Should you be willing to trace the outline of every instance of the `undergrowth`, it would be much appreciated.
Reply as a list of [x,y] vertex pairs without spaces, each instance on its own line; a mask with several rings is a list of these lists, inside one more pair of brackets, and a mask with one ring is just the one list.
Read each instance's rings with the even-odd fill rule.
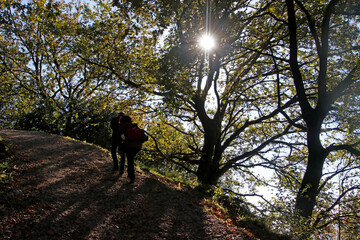
[[[188,188],[191,188],[204,196],[201,205],[215,217],[227,224],[240,229],[248,236],[253,239],[282,240],[290,240],[290,237],[273,232],[266,223],[266,220],[251,212],[251,210],[247,207],[247,203],[243,200],[238,198],[228,196],[224,194],[221,188],[205,186],[199,184],[193,180],[189,180],[177,175],[173,172],[159,171],[153,166],[148,166],[143,163],[138,164],[141,170],[150,172],[153,174],[158,176],[169,183],[176,184],[182,184]],[[256,232],[256,236],[252,235]]]
[[14,181],[13,175],[13,171],[17,169],[16,165],[15,165],[12,163],[15,157],[15,156],[9,149],[9,147],[4,144],[1,137],[0,138],[0,143],[5,145],[5,151],[0,153],[0,184],[5,184],[10,183]]

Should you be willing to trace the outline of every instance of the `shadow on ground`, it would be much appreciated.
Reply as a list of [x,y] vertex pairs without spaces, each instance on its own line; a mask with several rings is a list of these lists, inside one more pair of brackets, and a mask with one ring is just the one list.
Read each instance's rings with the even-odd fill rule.
[[[107,151],[81,142],[56,136],[30,132],[9,130],[0,130],[0,134],[8,145],[16,152],[15,162],[18,166],[15,176],[16,181],[11,184],[1,186],[0,212],[2,217],[0,233],[3,239],[231,239],[220,236],[221,231],[214,233],[212,227],[213,223],[201,206],[201,197],[190,190],[181,190],[157,180],[152,174],[137,170],[137,178],[135,184],[128,184],[127,176],[121,176],[116,172],[110,172],[112,161]],[[242,239],[239,234],[235,239]]]

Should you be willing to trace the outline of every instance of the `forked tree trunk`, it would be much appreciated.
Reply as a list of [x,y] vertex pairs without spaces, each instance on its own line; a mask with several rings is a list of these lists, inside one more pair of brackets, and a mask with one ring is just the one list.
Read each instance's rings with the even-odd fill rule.
[[[206,185],[216,185],[217,182],[221,175],[219,168],[220,158],[221,160],[221,154],[215,154],[219,139],[221,128],[222,117],[218,114],[212,119],[208,116],[206,111],[205,104],[205,98],[198,95],[194,97],[194,101],[197,114],[202,124],[204,131],[204,141],[199,162],[198,168],[196,174],[198,180],[201,184]],[[220,157],[213,157],[219,155]]]
[[215,159],[214,156],[215,149],[217,138],[217,133],[216,129],[209,127],[205,127],[204,141],[204,145],[202,151],[202,155],[200,159],[198,168],[196,174],[199,182],[205,185],[216,185],[217,182],[220,176],[219,175],[219,160]]

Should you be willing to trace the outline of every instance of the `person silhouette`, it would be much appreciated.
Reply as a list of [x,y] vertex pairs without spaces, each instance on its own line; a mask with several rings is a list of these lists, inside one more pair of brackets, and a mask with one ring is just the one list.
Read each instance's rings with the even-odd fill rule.
[[113,161],[113,167],[112,171],[118,171],[119,169],[119,165],[117,157],[117,153],[119,149],[119,154],[122,160],[125,156],[124,153],[120,146],[121,144],[119,135],[120,123],[120,119],[126,115],[122,112],[120,112],[116,117],[112,118],[110,124],[112,131],[112,138],[111,153]]
[[[137,125],[132,122],[132,118],[129,116],[123,116],[120,120],[120,135],[121,141],[125,142],[124,143],[123,148],[124,146],[124,152],[126,156],[128,165],[127,168],[128,178],[130,179],[130,183],[134,183],[135,179],[134,159],[135,159],[136,154],[141,150],[142,146],[142,142],[140,139],[134,140],[132,140],[128,138],[128,134],[129,128],[131,128]],[[121,170],[120,168],[120,174],[122,174]]]

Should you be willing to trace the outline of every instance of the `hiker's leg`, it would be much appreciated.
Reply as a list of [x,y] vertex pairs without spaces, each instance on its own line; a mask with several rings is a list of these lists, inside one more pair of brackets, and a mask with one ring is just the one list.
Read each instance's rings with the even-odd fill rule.
[[126,151],[126,155],[128,163],[128,175],[129,179],[133,182],[135,179],[134,159],[136,155],[139,151],[140,149],[135,148],[131,148]]
[[119,148],[119,152],[118,150],[120,157],[120,174],[123,174],[125,167],[126,153],[125,155],[124,147],[120,145]]
[[113,142],[112,145],[111,149],[111,153],[113,161],[113,170],[117,170],[119,169],[117,155],[117,151],[118,147],[117,143]]
[[134,152],[130,150],[126,152],[127,161],[128,165],[127,168],[128,176],[131,181],[134,181],[135,180],[134,163],[134,157],[136,156],[132,153]]

